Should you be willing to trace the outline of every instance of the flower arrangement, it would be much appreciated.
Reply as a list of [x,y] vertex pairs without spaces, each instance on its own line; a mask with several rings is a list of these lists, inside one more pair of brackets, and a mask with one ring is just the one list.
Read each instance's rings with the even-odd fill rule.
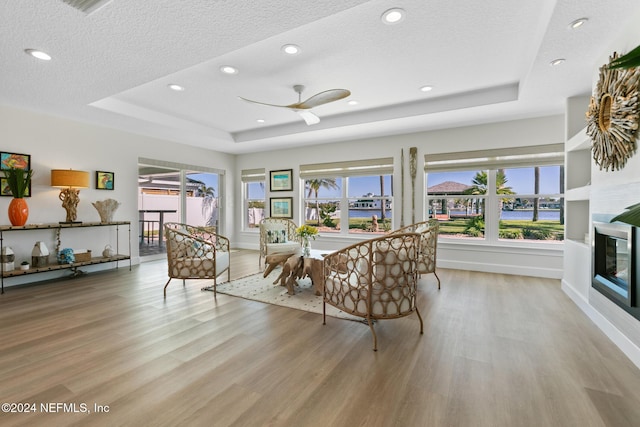
[[315,227],[306,224],[299,227],[295,230],[297,236],[298,236],[306,240],[310,238],[314,239],[315,241],[315,238],[318,234],[318,229]]

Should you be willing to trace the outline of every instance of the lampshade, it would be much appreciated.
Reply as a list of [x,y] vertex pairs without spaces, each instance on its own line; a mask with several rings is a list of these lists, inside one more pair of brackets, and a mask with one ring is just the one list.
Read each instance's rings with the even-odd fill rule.
[[70,170],[51,170],[51,186],[56,187],[64,187],[85,188],[89,188],[89,173],[84,171],[73,170],[69,169]]

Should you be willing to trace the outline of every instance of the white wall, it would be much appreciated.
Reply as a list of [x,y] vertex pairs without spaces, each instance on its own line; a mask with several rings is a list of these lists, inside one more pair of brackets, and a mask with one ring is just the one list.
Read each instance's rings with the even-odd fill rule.
[[[567,270],[580,271],[580,274],[568,274],[563,281],[563,289],[576,303],[625,353],[640,368],[640,321],[634,318],[591,287],[591,273],[590,269],[591,255],[589,250],[582,248],[567,258]],[[626,207],[640,202],[640,153],[636,152],[621,171],[601,171],[592,159],[591,164],[590,210],[592,216],[602,221],[607,221],[615,215],[624,211]],[[595,87],[599,77],[599,67],[608,62],[608,58],[613,52],[626,53],[640,44],[640,13],[637,13],[629,28],[617,28],[621,36],[602,53],[598,61],[593,67],[593,76],[592,87]]]
[[[65,212],[58,197],[59,189],[50,187],[50,170],[70,168],[91,172],[91,188],[81,190],[78,211],[78,221],[97,222],[101,219],[91,202],[112,198],[122,203],[114,215],[114,220],[131,220],[131,246],[134,265],[138,260],[138,209],[137,202],[138,158],[142,157],[225,170],[230,177],[235,177],[235,156],[147,137],[75,121],[7,107],[0,107],[0,128],[2,132],[1,151],[31,154],[31,165],[34,172],[32,183],[32,197],[27,199],[30,210],[28,223],[55,223],[65,219]],[[115,236],[102,229],[85,228],[71,233],[63,233],[63,247],[88,248],[100,254],[107,243],[115,247]],[[13,247],[17,260],[30,259],[31,249],[36,240],[44,241],[50,249],[55,248],[54,231],[5,232],[4,244]],[[109,191],[95,189],[95,170],[115,172],[115,190]],[[233,179],[224,179],[224,202],[232,214],[234,207]],[[6,280],[5,285],[50,278],[50,274],[46,273]],[[4,215],[0,223],[9,224],[7,210],[11,197],[0,197],[0,215]],[[225,224],[231,236],[235,226],[233,215],[226,215]]]
[[[559,143],[564,142],[564,117],[553,116],[410,134],[317,145],[283,150],[239,155],[237,159],[237,170],[265,167],[268,176],[269,170],[292,169],[294,177],[298,176],[300,164],[355,160],[365,158],[394,157],[394,198],[398,201],[400,193],[401,148],[405,158],[405,182],[404,219],[405,224],[411,223],[411,185],[407,163],[409,147],[418,147],[418,174],[415,185],[416,203],[415,217],[417,222],[423,219],[425,186],[423,170],[424,154]],[[468,244],[440,243],[438,251],[438,263],[439,267],[465,269],[558,278],[562,277],[562,245],[551,246],[548,250],[534,251],[530,248],[509,246],[489,246],[485,244]],[[257,231],[242,231],[242,222],[238,219],[235,232],[237,247],[258,249]],[[343,247],[347,239],[321,235],[314,243],[315,248],[331,250]],[[295,206],[302,196],[299,180],[295,179],[292,193],[277,193],[270,195],[267,191],[267,199],[271,196],[293,196]],[[242,183],[237,180],[235,187],[239,206]],[[294,214],[294,222],[300,223],[303,214],[297,210]],[[394,214],[394,228],[399,227],[400,217]],[[236,213],[239,219],[242,213],[239,208]],[[352,241],[359,237],[350,237]]]

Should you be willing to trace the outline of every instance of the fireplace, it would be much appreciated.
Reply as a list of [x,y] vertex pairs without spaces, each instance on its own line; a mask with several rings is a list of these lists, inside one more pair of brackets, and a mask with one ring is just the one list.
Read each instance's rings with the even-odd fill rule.
[[592,286],[601,293],[633,316],[640,320],[640,312],[638,292],[639,275],[638,254],[637,250],[640,246],[640,236],[637,232],[637,228],[632,226],[620,223],[606,223],[594,222],[592,277]]

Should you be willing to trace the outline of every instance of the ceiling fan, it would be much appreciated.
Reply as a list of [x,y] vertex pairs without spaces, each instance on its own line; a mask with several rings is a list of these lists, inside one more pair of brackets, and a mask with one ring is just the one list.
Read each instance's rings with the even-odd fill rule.
[[301,95],[305,87],[302,85],[294,85],[293,89],[299,96],[298,102],[290,105],[277,105],[255,101],[240,97],[239,98],[245,101],[258,104],[289,109],[299,114],[305,121],[307,125],[312,125],[320,122],[320,118],[310,111],[314,107],[339,100],[347,97],[352,93],[348,90],[344,89],[331,89],[318,93],[303,101],[301,101]]

